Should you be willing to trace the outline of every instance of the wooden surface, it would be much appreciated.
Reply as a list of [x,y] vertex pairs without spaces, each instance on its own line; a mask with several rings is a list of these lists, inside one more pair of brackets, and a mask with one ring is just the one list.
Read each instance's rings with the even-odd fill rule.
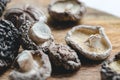
[[[114,56],[120,49],[120,19],[111,15],[105,13],[89,8],[87,8],[87,13],[83,19],[79,24],[73,24],[75,25],[83,24],[92,25],[99,25],[104,27],[107,35],[108,35],[109,38],[112,44],[113,48],[112,53],[111,51],[111,56],[109,58]],[[53,76],[48,79],[49,80],[101,80],[100,75],[100,68],[101,62],[93,63],[95,62],[85,63],[83,61],[81,69],[75,73],[64,74],[52,75]],[[64,38],[67,32],[71,29],[73,25],[72,23],[63,23],[65,24],[61,23],[53,22],[49,20],[49,24],[51,28],[53,34],[55,38],[55,40],[57,43],[61,43],[65,44],[65,42]],[[35,5],[36,6],[43,9],[46,13],[47,15],[47,7],[50,2],[50,0],[12,0],[12,1],[8,6],[8,8],[15,7],[23,6],[25,4]],[[2,75],[1,74],[0,80],[8,80],[8,76],[11,70],[9,70],[6,72]],[[64,28],[67,27],[69,28]]]

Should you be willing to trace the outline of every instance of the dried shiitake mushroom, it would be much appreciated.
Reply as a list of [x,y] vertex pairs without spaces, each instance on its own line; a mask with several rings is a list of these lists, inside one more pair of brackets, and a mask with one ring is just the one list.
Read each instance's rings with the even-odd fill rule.
[[115,54],[115,58],[110,60],[108,60],[104,62],[103,62],[101,70],[101,74],[102,80],[120,80],[120,51],[116,56]]
[[53,40],[53,36],[52,36],[50,28],[44,23],[40,22],[30,23],[32,22],[26,21],[22,26],[21,24],[20,31],[22,35],[22,44],[21,42],[23,49],[31,50],[35,50],[39,48],[39,47],[43,47],[51,45],[50,44]]
[[0,16],[2,16],[3,12],[4,11],[7,4],[7,3],[11,1],[12,0],[0,0]]
[[15,27],[19,28],[23,22],[24,23],[27,19],[28,20],[32,22],[39,21],[43,22],[47,22],[47,19],[42,10],[39,9],[39,10],[36,8],[31,6],[27,6],[24,8],[12,8],[6,11],[5,15],[4,16],[5,19],[11,21],[15,26]]
[[79,51],[79,54],[77,55],[81,54],[90,59],[95,60],[101,60],[105,59],[109,56],[111,49],[112,51],[112,47],[111,43],[108,38],[104,31],[104,28],[95,26],[80,25],[73,28],[73,29],[68,32],[65,38],[67,44],[71,46],[71,47],[77,51]]
[[12,65],[12,63],[16,56],[17,56],[20,45],[20,34],[16,28],[17,27],[14,27],[12,23],[8,21],[4,20],[0,20],[0,69],[1,71],[3,67],[4,68],[10,66],[11,63]]
[[33,19],[35,21],[45,22],[46,23],[47,22],[47,18],[45,14],[42,10],[32,6],[27,5],[26,7],[25,5],[24,12],[25,12],[30,15]]
[[86,11],[85,7],[83,3],[77,0],[58,0],[60,1],[55,1],[55,2],[49,5],[48,10],[51,17],[52,18],[59,21],[77,21],[81,19],[85,13]]
[[22,51],[18,56],[17,59],[17,63],[19,67],[17,68],[19,69],[14,70],[10,73],[9,78],[11,80],[46,80],[49,76],[50,78],[51,72],[51,66],[48,56],[40,50],[32,51],[28,50],[24,50],[26,51]]
[[19,28],[23,22],[27,19],[31,20],[31,17],[28,15],[26,15],[24,14],[22,9],[18,8],[13,8],[8,10],[7,10],[4,16],[5,19],[11,21],[14,25],[15,27]]
[[74,71],[79,69],[81,65],[80,60],[79,60],[76,52],[69,47],[70,46],[60,44],[56,44],[53,42],[52,42],[48,49],[48,55],[50,59],[52,66],[57,67],[61,67],[65,69],[66,70],[70,71]]

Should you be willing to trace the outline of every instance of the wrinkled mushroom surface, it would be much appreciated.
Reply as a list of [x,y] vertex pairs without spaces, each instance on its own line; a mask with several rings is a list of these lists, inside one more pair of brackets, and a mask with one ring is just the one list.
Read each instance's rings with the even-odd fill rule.
[[16,28],[17,27],[14,27],[12,23],[8,21],[4,20],[0,20],[0,69],[1,71],[3,67],[4,68],[10,66],[15,58],[17,56],[20,45],[20,34]]
[[0,17],[1,17],[6,7],[7,3],[11,1],[12,0],[0,0]]
[[21,24],[20,30],[22,37],[22,42],[21,42],[23,49],[31,50],[35,50],[39,48],[39,47],[43,47],[51,45],[50,44],[53,40],[53,36],[52,36],[50,28],[44,23],[38,22],[32,23],[28,21],[26,21],[22,26]]
[[78,55],[81,54],[90,59],[95,60],[102,60],[108,57],[112,48],[111,44],[106,34],[105,33],[103,28],[102,27],[90,26],[84,25],[80,25],[73,28],[73,29],[68,32],[65,38],[67,44],[71,46],[74,49],[80,52]]
[[86,11],[85,7],[82,2],[81,2],[77,0],[58,0],[60,1],[55,1],[55,2],[49,5],[48,10],[51,17],[51,18],[61,21],[77,21],[81,19]]
[[40,50],[33,51],[25,50],[26,51],[22,51],[18,56],[17,59],[17,63],[19,66],[19,68],[15,70],[14,70],[10,73],[9,78],[11,80],[46,80],[49,76],[50,78],[51,72],[51,66],[48,56]]
[[50,60],[52,64],[52,66],[57,67],[55,68],[60,67],[61,67],[65,69],[66,70],[70,71],[74,71],[79,69],[81,65],[80,60],[78,58],[77,53],[68,46],[66,45],[52,43],[49,47],[48,49],[48,53]]
[[102,80],[119,80],[120,78],[120,52],[114,57],[116,58],[106,61],[102,64],[101,73]]
[[28,6],[24,7],[26,8],[12,8],[6,11],[5,15],[4,16],[5,19],[11,21],[15,26],[15,27],[19,28],[26,20],[30,20],[28,21],[32,22],[38,21],[45,22],[47,21],[47,19],[43,11],[39,9],[37,9],[36,7]]

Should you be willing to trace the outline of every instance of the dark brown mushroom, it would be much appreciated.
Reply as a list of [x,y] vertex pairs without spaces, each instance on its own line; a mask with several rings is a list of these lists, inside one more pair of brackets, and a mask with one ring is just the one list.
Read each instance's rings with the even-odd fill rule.
[[60,1],[56,1],[49,5],[48,10],[51,17],[52,18],[59,21],[78,21],[82,18],[86,11],[85,7],[83,3],[77,0],[58,0]]
[[46,22],[47,20],[46,16],[44,15],[43,11],[37,9],[37,8],[29,6],[24,7],[26,8],[12,8],[6,11],[5,15],[4,16],[5,19],[11,21],[14,25],[14,26],[18,28],[27,20],[31,21],[29,22],[41,21],[42,22]]
[[120,52],[116,55],[114,56],[116,57],[110,60],[105,61],[102,65],[101,72],[101,74],[102,80],[120,80]]
[[38,22],[32,23],[28,21],[26,22],[22,25],[21,24],[20,31],[22,35],[22,44],[21,42],[23,49],[31,50],[35,50],[41,47],[49,46],[50,44],[53,40],[53,36],[52,36],[50,28],[44,23]]
[[54,42],[52,43],[51,44],[48,49],[48,55],[50,59],[51,63],[53,67],[60,68],[60,67],[64,69],[65,70],[70,71],[74,71],[79,69],[81,65],[80,60],[79,60],[76,52],[66,45],[59,44],[55,44]]
[[4,70],[2,69],[11,65],[18,54],[18,52],[20,45],[20,34],[18,30],[17,31],[16,27],[14,27],[12,23],[8,21],[4,20],[0,20],[0,70]]
[[14,70],[10,73],[9,78],[11,80],[46,80],[49,76],[50,78],[51,72],[51,66],[48,56],[40,50],[32,51],[28,50],[24,50],[26,51],[23,51],[18,55],[17,60],[17,64],[20,66],[15,70]]

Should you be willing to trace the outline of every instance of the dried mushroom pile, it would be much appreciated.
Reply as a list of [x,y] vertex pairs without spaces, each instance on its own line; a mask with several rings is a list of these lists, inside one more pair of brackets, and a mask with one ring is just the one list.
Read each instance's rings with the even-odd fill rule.
[[[58,68],[58,69],[62,68],[63,71],[69,71],[73,72],[78,70],[81,66],[80,57],[81,55],[87,58],[95,61],[99,60],[103,60],[107,58],[110,54],[112,47],[111,43],[104,31],[105,30],[101,27],[95,26],[81,25],[73,27],[66,35],[65,40],[67,44],[67,45],[60,44],[56,44],[53,36],[51,30],[47,24],[47,18],[43,11],[34,7],[28,6],[27,6],[23,8],[12,8],[5,11],[4,15],[2,14],[8,2],[11,2],[8,0],[0,0],[0,8],[1,10],[0,15],[3,19],[0,20],[0,70],[6,70],[6,68],[11,66],[13,64],[15,69],[10,73],[9,78],[11,80],[45,80],[49,77],[50,77],[52,72],[54,72],[54,68]],[[77,0],[59,0],[49,5],[48,10],[50,16],[53,20],[57,20],[62,22],[71,21],[76,22],[82,19],[82,18],[86,11],[86,9],[83,3]],[[118,65],[120,65],[119,60],[119,53],[112,62],[105,62],[102,66],[101,75],[102,73],[102,79],[105,80],[119,80],[119,73],[120,73]],[[23,50],[24,51],[20,52],[19,53],[19,49],[21,45]]]

